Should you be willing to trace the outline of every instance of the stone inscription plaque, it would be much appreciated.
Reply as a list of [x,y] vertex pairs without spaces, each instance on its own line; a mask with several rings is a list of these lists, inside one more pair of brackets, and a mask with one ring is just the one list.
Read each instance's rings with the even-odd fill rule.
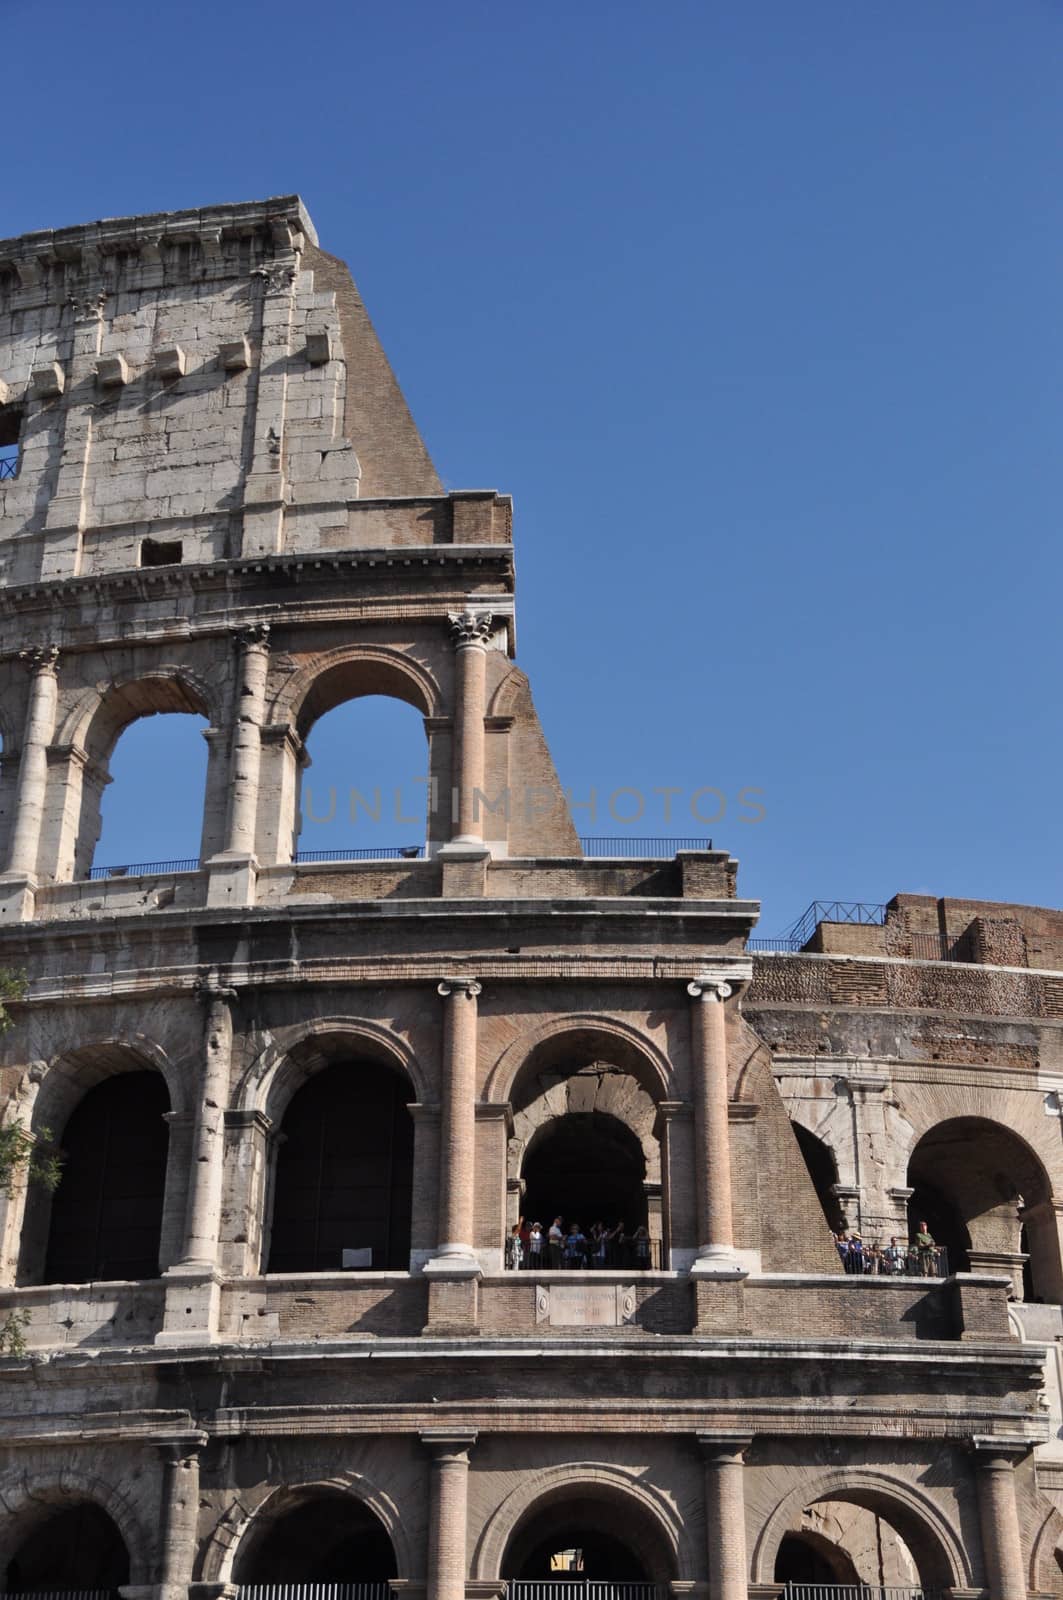
[[634,1287],[621,1287],[614,1285],[537,1285],[536,1296],[536,1323],[546,1322],[552,1327],[573,1327],[577,1328],[614,1327],[635,1321],[636,1300]]

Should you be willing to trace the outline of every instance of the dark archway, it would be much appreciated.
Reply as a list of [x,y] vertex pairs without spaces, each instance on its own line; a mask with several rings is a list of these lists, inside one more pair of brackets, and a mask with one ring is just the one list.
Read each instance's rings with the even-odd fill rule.
[[577,1221],[586,1229],[598,1220],[609,1226],[621,1221],[628,1233],[647,1223],[646,1166],[641,1144],[635,1134],[616,1117],[600,1112],[572,1112],[545,1123],[532,1139],[523,1161],[524,1196],[522,1204],[525,1218],[548,1225],[557,1214],[567,1222]]
[[301,1087],[289,1103],[281,1125],[282,1140],[277,1157],[268,1273],[341,1270],[345,1251],[369,1252],[355,1263],[364,1270],[406,1270],[409,1264],[412,1207],[413,1123],[407,1107],[414,1096],[403,1077],[377,1062],[362,1060],[329,1064]]
[[394,1551],[389,1535],[377,1516],[360,1500],[339,1490],[312,1489],[292,1491],[275,1498],[255,1520],[240,1547],[234,1566],[234,1582],[243,1585],[261,1585],[326,1583],[384,1583],[398,1576]]
[[778,1583],[817,1585],[858,1584],[860,1580],[856,1569],[846,1554],[821,1536],[807,1531],[785,1534],[775,1560],[774,1581]]
[[110,1076],[90,1089],[72,1112],[58,1141],[63,1157],[62,1175],[52,1203],[44,1277],[46,1283],[79,1283],[97,1280],[126,1280],[158,1277],[168,1146],[168,1128],[164,1117],[170,1108],[165,1081],[158,1072],[144,1070]]
[[508,1543],[502,1566],[503,1578],[532,1581],[576,1575],[586,1580],[666,1584],[674,1575],[674,1562],[661,1531],[641,1505],[621,1495],[597,1494],[576,1483],[567,1493],[553,1492],[547,1500],[538,1502],[521,1520]]
[[793,1131],[828,1225],[833,1234],[846,1230],[846,1220],[837,1197],[833,1191],[838,1182],[837,1164],[833,1153],[828,1145],[816,1135],[798,1123],[791,1123]]
[[907,1179],[914,1191],[908,1214],[914,1227],[925,1219],[936,1240],[949,1248],[949,1269],[955,1271],[1020,1254],[1022,1227],[1026,1225],[1030,1259],[1025,1279],[1032,1297],[1055,1303],[1063,1296],[1063,1280],[1051,1184],[1041,1160],[1027,1142],[1007,1126],[979,1117],[963,1117],[948,1120],[927,1131],[912,1151]]
[[7,1567],[4,1588],[8,1594],[80,1590],[113,1591],[129,1582],[129,1555],[123,1539],[112,1519],[98,1506],[88,1501],[59,1507],[38,1523],[18,1546]]

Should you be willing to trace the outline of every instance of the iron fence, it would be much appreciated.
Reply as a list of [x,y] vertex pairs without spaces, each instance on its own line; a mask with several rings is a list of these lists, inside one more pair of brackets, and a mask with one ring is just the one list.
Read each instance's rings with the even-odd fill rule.
[[[17,1594],[27,1600],[119,1600],[119,1590],[36,1590],[18,1589]],[[5,1595],[11,1595],[13,1591],[7,1590]]]
[[293,852],[293,863],[298,865],[316,862],[341,862],[363,860],[374,860],[424,859],[426,847],[422,844],[397,846],[380,846],[357,848],[343,848],[331,850],[307,850]]
[[707,838],[681,837],[634,838],[625,837],[580,837],[579,842],[586,858],[669,858],[678,851],[708,851],[712,849],[712,840]]
[[385,1581],[372,1583],[321,1583],[266,1585],[240,1585],[236,1591],[236,1600],[393,1600],[393,1592],[389,1583]]
[[664,1265],[664,1242],[654,1238],[638,1239],[631,1237],[607,1241],[604,1252],[599,1251],[593,1239],[585,1238],[583,1247],[576,1253],[567,1253],[564,1244],[552,1255],[545,1240],[541,1254],[533,1256],[523,1244],[519,1261],[512,1251],[512,1234],[505,1242],[504,1258],[507,1270],[515,1270],[541,1272],[550,1270],[595,1271],[640,1271],[661,1270]]
[[813,901],[787,931],[785,937],[792,941],[792,948],[800,949],[810,938],[820,922],[828,922],[872,926],[881,925],[885,922],[886,906],[882,903],[844,902],[840,901],[824,902]]
[[537,1580],[509,1580],[508,1585],[508,1600],[662,1600],[667,1591],[650,1582],[615,1582],[586,1579],[570,1574],[563,1577]]
[[18,455],[0,455],[0,480],[13,479],[17,476],[19,461]]
[[844,1270],[847,1274],[856,1276],[917,1277],[943,1279],[949,1276],[949,1256],[947,1248],[941,1245],[922,1248],[913,1243],[898,1246],[896,1255],[890,1254],[890,1247],[874,1244],[864,1245],[862,1241],[860,1250],[853,1251],[850,1240],[843,1254],[841,1241],[837,1246]]
[[823,1584],[787,1583],[783,1591],[783,1600],[938,1600],[937,1592],[917,1586],[882,1586],[859,1584]]
[[200,870],[200,862],[198,858],[187,858],[166,861],[92,867],[88,875],[90,880],[148,876],[180,872],[191,872]]

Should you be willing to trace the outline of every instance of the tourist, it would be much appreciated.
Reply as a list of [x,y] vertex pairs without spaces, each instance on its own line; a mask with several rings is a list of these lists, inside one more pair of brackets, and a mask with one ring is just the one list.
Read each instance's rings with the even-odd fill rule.
[[524,1253],[520,1233],[520,1224],[515,1224],[506,1243],[506,1266],[511,1270],[519,1270],[522,1264]]
[[529,1270],[541,1270],[546,1240],[541,1223],[535,1220],[528,1231],[527,1265]]
[[893,1274],[903,1274],[907,1263],[907,1251],[905,1247],[901,1246],[895,1236],[891,1236],[889,1244],[883,1252],[884,1271]]
[[559,1270],[562,1264],[563,1236],[563,1220],[561,1216],[557,1216],[549,1227],[547,1239],[548,1251],[548,1263],[551,1270]]
[[581,1230],[578,1222],[572,1222],[564,1242],[565,1267],[571,1269],[578,1269],[585,1266],[587,1240]]
[[648,1270],[651,1265],[651,1243],[648,1230],[644,1225],[640,1225],[635,1232],[632,1242],[633,1266],[638,1270]]
[[934,1275],[936,1262],[936,1245],[925,1220],[919,1222],[919,1228],[916,1234],[914,1242],[918,1258],[920,1274],[925,1277]]

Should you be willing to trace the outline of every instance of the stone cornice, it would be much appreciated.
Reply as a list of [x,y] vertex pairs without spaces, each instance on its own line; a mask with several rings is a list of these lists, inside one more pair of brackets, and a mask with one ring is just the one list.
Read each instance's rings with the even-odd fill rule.
[[[372,606],[372,618],[424,616],[445,623],[448,611],[465,600],[471,570],[494,573],[510,589],[513,576],[512,545],[436,545],[318,552],[297,552],[254,560],[240,559],[190,565],[135,569],[0,588],[0,616],[17,618],[24,631],[0,656],[15,658],[25,646],[25,625],[35,612],[52,619],[57,611],[80,604],[129,603],[140,605],[185,594],[194,599],[215,591],[225,604],[216,617],[166,618],[161,626],[147,627],[131,635],[125,627],[111,638],[101,631],[86,642],[66,643],[63,648],[99,650],[113,644],[226,635],[238,625],[268,622],[279,628],[309,621],[321,624],[358,617],[359,603]],[[245,616],[241,614],[239,587],[260,591],[278,576],[296,587],[334,580],[339,573],[371,586],[398,578],[444,580],[427,594],[369,596],[363,601],[349,594],[318,599],[305,593],[298,602],[284,590],[268,601],[256,597]]]

